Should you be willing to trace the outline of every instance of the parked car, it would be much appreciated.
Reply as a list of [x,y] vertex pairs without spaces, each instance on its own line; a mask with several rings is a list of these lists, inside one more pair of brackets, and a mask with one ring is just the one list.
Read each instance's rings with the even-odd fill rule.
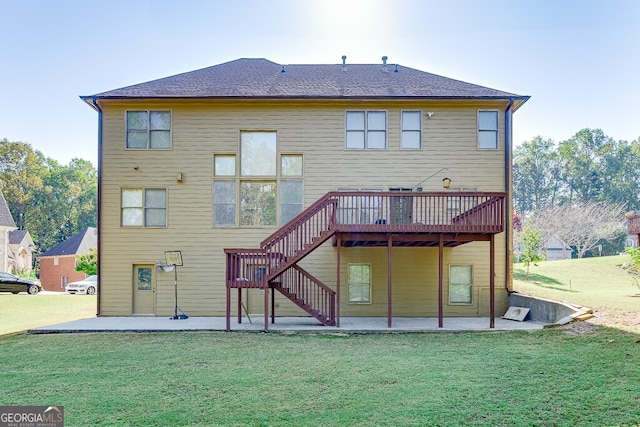
[[38,280],[25,278],[20,278],[10,273],[4,272],[0,272],[0,292],[10,292],[14,294],[17,294],[21,292],[26,292],[32,295],[38,294],[42,289],[42,285]]
[[95,294],[98,288],[98,278],[95,274],[82,280],[74,282],[68,283],[65,287],[65,292],[72,294],[84,294],[91,295]]

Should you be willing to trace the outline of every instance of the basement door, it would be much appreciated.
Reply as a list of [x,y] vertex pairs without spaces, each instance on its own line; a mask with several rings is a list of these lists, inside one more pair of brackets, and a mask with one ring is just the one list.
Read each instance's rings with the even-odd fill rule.
[[149,265],[134,265],[133,270],[133,315],[155,315],[155,278],[154,276],[155,266],[151,264]]
[[[245,309],[251,314],[264,314],[264,290],[260,289],[247,289],[244,295],[245,299],[243,302],[245,305]],[[262,264],[249,265],[248,272],[250,276],[251,280],[261,281],[266,272],[266,266]]]

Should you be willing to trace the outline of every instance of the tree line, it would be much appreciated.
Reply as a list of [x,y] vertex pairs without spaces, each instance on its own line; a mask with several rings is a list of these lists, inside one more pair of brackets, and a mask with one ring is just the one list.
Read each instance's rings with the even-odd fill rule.
[[28,230],[37,247],[37,253],[42,253],[88,227],[95,227],[97,222],[97,171],[91,162],[77,158],[72,159],[68,165],[62,165],[55,160],[44,156],[40,151],[33,149],[29,143],[8,141],[0,138],[0,186],[18,228]]
[[573,248],[579,257],[591,255],[597,247],[598,254],[614,254],[624,249],[625,233],[623,225],[626,211],[640,210],[640,138],[633,141],[617,141],[607,135],[600,129],[583,129],[567,140],[557,143],[539,136],[515,148],[513,160],[513,199],[514,209],[524,224],[528,223],[547,237],[554,236]]

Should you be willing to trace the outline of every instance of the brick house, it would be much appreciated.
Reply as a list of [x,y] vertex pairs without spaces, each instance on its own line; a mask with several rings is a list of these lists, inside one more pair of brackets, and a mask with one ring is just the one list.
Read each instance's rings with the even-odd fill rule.
[[44,290],[53,291],[64,291],[66,284],[72,282],[84,279],[87,275],[83,272],[76,271],[76,257],[79,255],[88,254],[92,248],[97,248],[97,229],[94,227],[89,227],[82,231],[72,236],[39,256],[40,274],[40,280]]

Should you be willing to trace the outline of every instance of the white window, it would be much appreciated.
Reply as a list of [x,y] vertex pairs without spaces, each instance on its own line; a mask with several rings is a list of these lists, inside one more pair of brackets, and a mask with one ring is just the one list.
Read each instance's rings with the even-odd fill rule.
[[346,149],[386,149],[386,112],[382,111],[346,111]]
[[498,149],[498,111],[478,111],[478,149]]
[[131,149],[171,149],[171,111],[128,111],[126,114],[126,148]]
[[166,227],[166,189],[123,189],[121,193],[121,204],[122,208],[121,225],[125,227]]
[[450,304],[472,304],[473,269],[471,265],[450,265],[449,284],[449,300]]
[[401,149],[421,149],[421,111],[402,111],[401,115],[402,125],[402,132]]
[[371,303],[371,264],[349,264],[348,274],[349,274],[348,290],[350,303]]

